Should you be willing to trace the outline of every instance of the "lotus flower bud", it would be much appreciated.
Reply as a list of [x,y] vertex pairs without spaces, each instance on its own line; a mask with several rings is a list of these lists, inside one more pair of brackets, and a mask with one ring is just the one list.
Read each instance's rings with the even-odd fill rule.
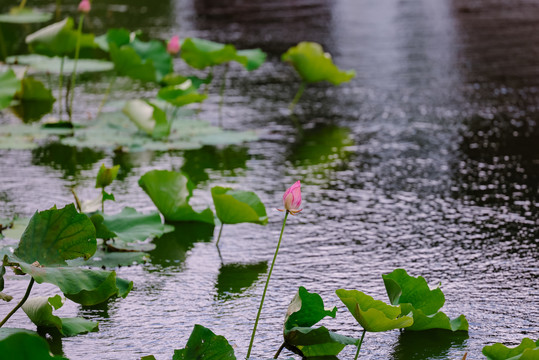
[[179,36],[175,35],[169,40],[169,41],[167,45],[167,52],[172,55],[173,55],[177,54],[180,50],[180,45]]
[[87,14],[89,13],[91,9],[91,5],[89,0],[83,0],[79,3],[78,10],[78,11],[82,13]]
[[287,189],[283,196],[283,201],[284,209],[277,209],[280,211],[286,211],[293,215],[295,215],[303,210],[298,208],[301,206],[301,186],[300,181],[295,182],[289,189]]

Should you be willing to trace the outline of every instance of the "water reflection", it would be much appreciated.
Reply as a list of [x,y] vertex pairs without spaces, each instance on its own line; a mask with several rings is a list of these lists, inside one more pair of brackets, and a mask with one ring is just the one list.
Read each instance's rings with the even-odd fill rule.
[[50,351],[53,355],[58,355],[63,356],[64,354],[62,344],[62,339],[63,335],[60,332],[57,327],[46,327],[46,328],[37,326],[37,333],[46,340],[49,345]]
[[450,352],[455,350],[463,356],[465,352],[466,342],[468,336],[468,332],[454,332],[443,330],[431,330],[418,332],[410,331],[402,331],[399,335],[398,340],[391,355],[390,359],[395,360],[413,360],[436,359],[446,359]]
[[225,300],[234,298],[242,293],[259,279],[261,275],[266,273],[268,268],[267,261],[261,261],[261,262],[249,264],[244,264],[234,263],[221,265],[215,286],[217,291],[217,298],[220,300]]
[[105,153],[102,151],[98,151],[88,148],[79,148],[61,144],[59,143],[51,143],[44,146],[32,150],[32,164],[40,166],[48,166],[54,169],[63,171],[63,178],[68,178],[79,174],[80,170],[88,170],[92,168],[94,164],[105,157]]

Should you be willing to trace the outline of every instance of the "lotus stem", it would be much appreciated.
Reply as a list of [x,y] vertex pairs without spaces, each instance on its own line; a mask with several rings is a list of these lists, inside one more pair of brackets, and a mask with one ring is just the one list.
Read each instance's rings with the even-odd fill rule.
[[82,34],[82,28],[85,14],[83,13],[80,17],[78,26],[77,35],[77,40],[75,54],[73,71],[71,77],[71,84],[70,88],[72,93],[71,95],[69,107],[69,120],[71,123],[72,119],[73,107],[73,102],[75,94],[76,73],[77,69],[77,65],[79,57],[80,51],[80,46]]
[[220,239],[224,224],[222,222],[220,228],[219,232],[218,237],[216,244],[216,246],[218,246]]
[[289,106],[289,109],[292,114],[296,105],[299,101],[304,91],[306,86],[306,82],[302,82],[293,100]]
[[101,208],[103,215],[104,213],[104,206],[105,198],[104,200],[105,187],[102,187],[102,193],[101,206],[102,204]]
[[19,9],[23,9],[25,7],[27,0],[22,0],[20,6],[19,4]]
[[59,121],[61,121],[62,115],[62,94],[63,80],[64,60],[64,58],[66,57],[62,56],[60,65],[59,84],[59,93],[58,97],[59,113]]
[[273,358],[273,359],[277,359],[283,349],[285,345],[285,343],[283,342],[277,351]]
[[74,189],[72,187],[71,189],[72,195],[74,196],[75,204],[79,212],[82,212],[82,208],[81,203]]
[[57,19],[60,18],[61,12],[61,0],[56,0],[56,4],[55,15]]
[[2,327],[15,312],[25,303],[29,296],[33,285],[35,281],[33,277],[32,277],[28,286],[25,294],[19,303],[11,311],[0,323],[0,327]]
[[357,350],[354,360],[357,360],[360,350],[362,344],[366,333],[366,329],[364,329],[363,332],[362,336],[357,346]]
[[286,211],[279,239],[273,259],[268,275],[260,304],[252,333],[248,350],[246,358],[248,359],[250,356],[252,348],[257,327],[264,301],[272,271],[275,263],[282,239],[286,223],[287,218],[289,214],[289,211]]
[[107,88],[104,96],[100,104],[96,117],[98,117],[100,114],[104,106],[104,105],[108,99],[109,96],[114,83],[116,78],[116,75],[113,75],[110,82],[108,87]]

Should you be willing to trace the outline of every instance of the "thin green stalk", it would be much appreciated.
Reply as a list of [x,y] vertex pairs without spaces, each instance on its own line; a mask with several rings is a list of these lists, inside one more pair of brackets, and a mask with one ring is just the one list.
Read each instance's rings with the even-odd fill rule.
[[56,6],[55,15],[57,19],[59,19],[61,14],[61,0],[56,0]]
[[366,331],[364,328],[362,336],[359,343],[357,347],[357,350],[354,360],[357,360],[360,350],[361,346],[363,342],[364,337],[366,333]]
[[102,212],[104,215],[104,204],[105,200],[104,197],[105,187],[102,187],[102,201],[101,199],[102,205]]
[[104,96],[100,104],[96,117],[98,117],[100,114],[106,102],[107,101],[116,78],[116,75],[113,75],[110,82],[108,87],[107,88]]
[[216,244],[216,246],[218,246],[220,239],[223,228],[223,225],[225,224],[221,223],[221,226],[219,231],[218,238]]
[[15,312],[25,303],[29,296],[33,285],[34,283],[34,278],[31,278],[30,282],[27,288],[25,295],[12,311],[0,322],[0,327],[2,327]]
[[58,97],[59,113],[59,121],[61,121],[62,117],[62,94],[63,80],[64,60],[64,56],[62,56],[61,61],[60,67],[59,82],[59,93]]
[[71,77],[71,84],[70,88],[72,93],[71,95],[69,107],[69,119],[70,123],[72,120],[73,106],[73,102],[75,95],[76,72],[80,51],[80,45],[82,33],[82,28],[85,14],[83,13],[80,17],[78,26],[77,35],[77,40],[75,54],[73,71]]
[[246,358],[248,359],[250,356],[252,348],[257,327],[265,297],[272,272],[277,256],[278,252],[282,239],[286,223],[287,218],[290,213],[287,211],[284,218],[282,227],[279,239],[273,259],[268,275],[261,300],[258,311],[251,337],[249,346]]
[[302,82],[293,100],[289,106],[289,109],[292,114],[294,110],[294,109],[296,105],[300,99],[304,91],[306,86],[306,82]]
[[19,9],[23,9],[25,7],[27,0],[22,0],[20,5],[19,8]]
[[285,345],[285,343],[283,342],[274,356],[274,359],[277,359],[283,349]]

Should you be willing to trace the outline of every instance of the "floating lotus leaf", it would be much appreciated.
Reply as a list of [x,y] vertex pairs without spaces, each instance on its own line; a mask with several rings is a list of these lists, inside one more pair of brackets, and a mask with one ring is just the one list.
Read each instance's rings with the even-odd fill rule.
[[139,180],[139,184],[142,188],[150,197],[156,206],[167,221],[199,221],[214,224],[213,212],[208,208],[201,212],[196,212],[189,204],[194,186],[185,175],[177,172],[162,170],[153,170],[143,175]]
[[65,260],[81,257],[87,259],[95,253],[96,247],[95,229],[92,223],[86,215],[78,213],[72,203],[61,209],[54,207],[50,210],[35,213],[22,236],[19,245],[14,254],[20,259],[26,262],[31,263],[38,261],[40,265],[66,265]]
[[98,330],[98,324],[88,320],[80,318],[63,318],[53,315],[53,309],[58,310],[63,304],[62,298],[58,295],[53,296],[55,297],[34,297],[27,300],[22,307],[24,311],[35,325],[39,327],[55,327],[59,330],[61,334],[68,337]]
[[529,338],[524,338],[521,343],[517,346],[512,348],[507,347],[500,343],[496,343],[492,345],[486,346],[482,349],[482,353],[486,356],[488,360],[535,360],[539,359],[539,340],[535,341]]
[[252,49],[238,50],[236,53],[237,55],[235,60],[241,64],[249,71],[255,70],[259,68],[264,62],[267,56],[267,54],[260,49]]
[[204,69],[209,66],[216,66],[227,62],[236,60],[237,56],[235,47],[232,45],[219,43],[207,40],[195,38],[186,38],[181,47],[181,58],[190,66],[197,69]]
[[185,360],[204,359],[235,360],[234,350],[225,337],[217,335],[210,330],[201,325],[195,325],[186,345],[184,349],[176,350],[174,351],[173,360]]
[[357,290],[348,290],[340,289],[336,291],[337,295],[346,306],[359,323],[366,331],[375,332],[380,332],[400,328],[405,328],[413,325],[413,318],[407,315],[401,316],[401,306],[392,306],[378,300],[375,300],[371,297]]
[[300,287],[288,307],[284,325],[285,331],[295,327],[309,327],[314,325],[327,316],[335,318],[337,310],[337,308],[327,309],[324,306],[323,300],[319,294],[315,293],[309,293],[304,287]]
[[122,111],[137,127],[153,137],[155,139],[159,139],[168,137],[170,133],[170,124],[167,120],[166,115],[163,110],[154,105],[142,100],[131,100],[127,102]]
[[[36,53],[49,56],[67,56],[74,52],[77,46],[78,32],[74,28],[74,22],[72,18],[69,17],[61,21],[50,25],[31,34],[26,37],[26,42],[31,50]],[[92,48],[96,47],[93,34],[81,34],[80,43],[80,48]]]
[[46,340],[40,336],[35,332],[22,329],[0,328],[0,353],[3,358],[11,360],[69,360],[61,356],[54,356],[50,354],[49,346]]
[[6,14],[0,14],[0,23],[18,24],[22,24],[39,23],[46,22],[52,19],[53,15],[52,13],[44,13],[34,9],[14,7]]
[[15,93],[21,89],[21,82],[16,76],[13,70],[10,69],[5,72],[0,73],[0,110],[9,106],[15,95]]
[[[50,57],[42,55],[32,54],[28,55],[21,55],[11,56],[6,59],[6,62],[10,64],[21,64],[30,66],[31,69],[37,72],[43,72],[55,74],[59,74],[60,72],[62,58],[58,57]],[[92,59],[79,59],[77,63],[77,73],[106,72],[114,69],[114,64],[108,61]],[[71,74],[73,71],[75,62],[73,59],[65,58],[64,57],[63,74]]]
[[282,55],[282,60],[292,64],[304,82],[311,83],[322,81],[327,81],[335,85],[350,81],[355,75],[355,71],[351,70],[347,71],[343,71],[333,64],[330,54],[324,52],[320,44],[312,42],[302,42],[297,45],[289,49],[286,53]]
[[223,224],[254,223],[262,225],[267,224],[268,220],[265,207],[257,195],[253,192],[238,190],[216,186],[211,189],[211,192],[215,207],[217,216]]
[[207,95],[201,94],[197,92],[197,88],[189,78],[186,81],[180,84],[165,87],[159,90],[158,94],[158,98],[164,100],[173,105],[178,107],[187,105],[193,103],[199,103],[203,101],[207,98]]

